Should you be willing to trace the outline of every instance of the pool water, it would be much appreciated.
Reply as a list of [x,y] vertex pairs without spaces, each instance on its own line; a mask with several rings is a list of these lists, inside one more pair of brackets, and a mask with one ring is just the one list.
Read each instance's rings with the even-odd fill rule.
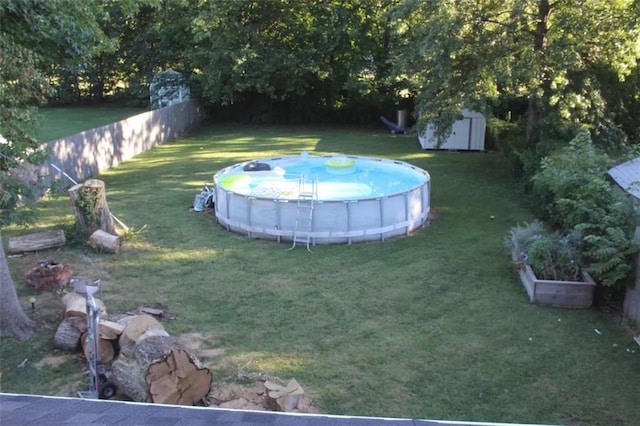
[[[307,183],[317,180],[317,199],[322,200],[358,200],[382,197],[404,192],[423,184],[427,177],[424,171],[402,162],[364,157],[329,156],[294,156],[292,157],[280,157],[257,161],[270,165],[271,171],[244,171],[243,167],[248,163],[243,163],[227,168],[217,175],[217,184],[230,191],[249,196],[269,198],[298,199],[301,175]],[[332,161],[336,161],[339,166],[332,166]]]

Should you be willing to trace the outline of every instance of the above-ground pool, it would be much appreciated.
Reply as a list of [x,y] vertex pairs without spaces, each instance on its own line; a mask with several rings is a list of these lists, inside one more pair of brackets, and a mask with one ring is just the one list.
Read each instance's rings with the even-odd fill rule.
[[299,155],[268,158],[237,164],[224,169],[214,175],[215,201],[215,214],[218,222],[228,230],[244,234],[256,238],[292,241],[306,241],[311,244],[336,244],[380,240],[399,235],[405,235],[425,224],[429,213],[430,177],[427,172],[406,162],[376,158],[343,155],[315,156],[303,152]]

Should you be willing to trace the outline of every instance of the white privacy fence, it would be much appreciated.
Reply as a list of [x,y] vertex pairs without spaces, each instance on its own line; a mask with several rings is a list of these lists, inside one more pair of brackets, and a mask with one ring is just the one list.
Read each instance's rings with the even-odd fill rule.
[[41,172],[49,184],[58,173],[53,164],[75,181],[80,181],[97,174],[160,144],[175,138],[199,125],[203,117],[203,111],[196,100],[189,101],[142,113],[117,122],[45,143],[51,153]]

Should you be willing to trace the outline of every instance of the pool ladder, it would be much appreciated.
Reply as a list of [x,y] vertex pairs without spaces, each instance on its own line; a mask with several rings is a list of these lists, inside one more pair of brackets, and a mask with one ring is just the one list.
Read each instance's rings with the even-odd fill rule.
[[301,175],[299,181],[296,217],[295,226],[292,241],[293,241],[291,249],[295,248],[297,243],[305,243],[308,251],[310,251],[312,225],[313,223],[313,215],[314,205],[317,200],[317,177],[310,182],[306,180],[304,175]]

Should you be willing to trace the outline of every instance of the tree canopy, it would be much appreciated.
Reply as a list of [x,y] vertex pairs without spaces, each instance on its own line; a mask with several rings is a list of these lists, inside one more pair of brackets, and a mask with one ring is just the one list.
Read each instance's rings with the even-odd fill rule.
[[415,83],[418,104],[424,120],[434,120],[443,125],[441,130],[446,130],[461,107],[466,106],[490,113],[499,104],[520,100],[526,104],[527,143],[538,144],[544,128],[552,128],[559,121],[588,124],[595,132],[616,127],[615,112],[621,113],[621,108],[607,103],[606,94],[633,76],[640,53],[640,32],[638,3],[630,0],[594,0],[586,2],[540,0],[536,1],[510,0],[492,0],[480,2],[468,0],[451,0],[432,2],[404,0],[392,12],[400,20],[399,33],[405,41],[397,63],[396,73],[406,72]]
[[154,74],[172,68],[191,80],[192,92],[225,116],[262,121],[372,121],[402,102],[414,103],[420,127],[429,121],[437,125],[439,133],[446,133],[463,105],[509,121],[523,120],[528,150],[573,122],[590,126],[596,141],[637,142],[638,138],[639,30],[640,5],[635,0],[594,0],[587,2],[540,0],[443,0],[439,2],[414,0],[307,0],[251,0],[228,2],[192,0],[124,0],[113,2],[90,0],[79,5],[72,0],[8,0],[1,6],[0,25],[41,58],[41,69],[56,90],[55,102],[72,103],[119,98],[147,106],[149,82]]

